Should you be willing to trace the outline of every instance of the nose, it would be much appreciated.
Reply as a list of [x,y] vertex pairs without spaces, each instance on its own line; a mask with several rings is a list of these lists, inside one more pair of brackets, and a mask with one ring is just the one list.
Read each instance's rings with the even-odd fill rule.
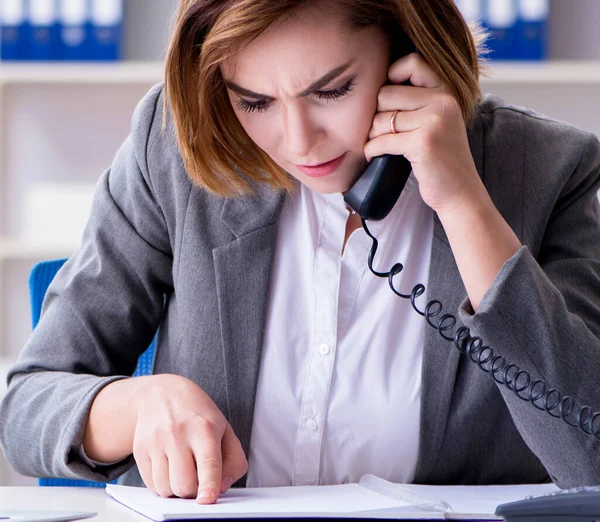
[[323,141],[326,134],[325,131],[301,100],[299,102],[285,108],[284,114],[284,141],[286,148],[293,160],[298,161],[300,164],[303,160],[312,161],[316,158],[311,158],[311,152],[317,145]]

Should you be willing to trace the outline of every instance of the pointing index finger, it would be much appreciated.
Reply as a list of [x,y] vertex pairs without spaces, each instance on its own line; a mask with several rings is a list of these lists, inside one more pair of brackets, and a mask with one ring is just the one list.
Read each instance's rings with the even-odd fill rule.
[[198,491],[197,502],[201,504],[211,504],[215,503],[220,493],[222,476],[222,465],[221,442],[214,430],[206,429],[196,439],[192,447],[196,463],[198,478]]

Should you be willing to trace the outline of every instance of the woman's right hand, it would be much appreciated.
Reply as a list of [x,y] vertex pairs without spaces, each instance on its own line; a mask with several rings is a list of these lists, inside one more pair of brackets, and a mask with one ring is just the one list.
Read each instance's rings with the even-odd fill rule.
[[133,440],[133,454],[142,478],[149,489],[163,497],[196,498],[198,503],[211,504],[235,482],[247,472],[248,464],[240,442],[228,422],[212,400],[197,384],[186,378],[175,375],[165,374],[151,376],[136,392],[132,402],[137,417]]

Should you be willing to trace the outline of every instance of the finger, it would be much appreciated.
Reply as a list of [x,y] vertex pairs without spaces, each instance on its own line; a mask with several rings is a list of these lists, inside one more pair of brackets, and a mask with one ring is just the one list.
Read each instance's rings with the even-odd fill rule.
[[175,448],[168,456],[169,466],[169,481],[174,495],[181,498],[195,498],[198,491],[198,478],[194,456],[189,448],[183,449]]
[[160,496],[165,498],[173,496],[173,492],[170,486],[169,477],[169,463],[167,457],[164,453],[160,452],[161,453],[155,453],[151,455],[152,477],[156,493]]
[[152,476],[152,468],[151,461],[147,453],[139,454],[136,452],[134,452],[134,456],[138,470],[143,481],[147,488],[156,493],[157,493]]
[[408,153],[412,139],[411,131],[403,133],[391,134],[385,134],[377,137],[367,142],[364,148],[364,154],[367,161],[370,162],[374,157],[384,155],[382,154],[405,155],[409,160]]
[[416,53],[411,53],[395,61],[390,67],[388,71],[388,76],[390,81],[395,84],[400,84],[408,80],[413,85],[417,87],[434,88],[442,87],[443,80],[420,54]]
[[379,91],[377,101],[377,111],[380,112],[397,110],[408,111],[417,110],[422,108],[435,102],[437,96],[439,95],[437,91],[410,86],[390,85],[385,85]]
[[372,126],[369,132],[369,139],[373,139],[378,136],[385,134],[391,134],[416,130],[421,127],[425,117],[424,109],[412,111],[388,111],[376,114],[374,118]]
[[203,504],[211,504],[216,502],[220,492],[222,476],[222,466],[221,443],[222,436],[218,434],[216,428],[211,423],[204,421],[196,431],[196,437],[192,445],[192,449],[196,464],[198,480],[198,489],[197,502]]
[[222,493],[226,492],[232,484],[245,475],[248,469],[248,463],[241,444],[228,422],[221,444],[223,463],[223,469],[222,473],[223,477],[220,492]]
[[390,86],[388,85],[381,88],[378,94],[377,105],[377,112],[383,112],[396,110],[405,112],[416,111],[423,109],[431,109],[442,114],[454,108],[460,108],[456,96],[444,88],[437,90],[405,86]]

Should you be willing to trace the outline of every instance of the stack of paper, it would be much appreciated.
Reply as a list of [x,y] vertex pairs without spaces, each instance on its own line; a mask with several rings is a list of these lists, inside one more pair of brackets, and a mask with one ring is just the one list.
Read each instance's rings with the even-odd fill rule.
[[392,484],[367,474],[359,483],[333,486],[307,486],[264,488],[232,488],[213,505],[199,505],[193,500],[172,498],[168,499],[160,498],[147,489],[112,485],[107,485],[107,493],[120,503],[155,521],[211,518],[332,517],[358,518],[437,519],[458,519],[499,520],[494,514],[498,504],[521,500],[527,496],[543,494],[558,490],[555,485],[493,486],[478,487],[460,486],[429,486]]

